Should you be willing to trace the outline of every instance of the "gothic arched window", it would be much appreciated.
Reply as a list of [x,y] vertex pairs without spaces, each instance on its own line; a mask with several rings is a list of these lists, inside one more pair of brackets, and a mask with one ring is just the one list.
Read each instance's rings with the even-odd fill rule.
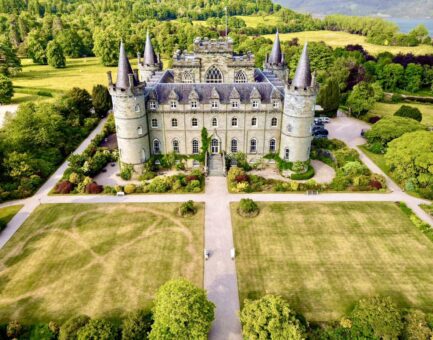
[[218,125],[218,121],[216,117],[215,117],[213,118],[212,119],[212,127],[217,127]]
[[278,123],[278,119],[275,117],[274,116],[271,120],[271,125],[272,127],[276,127]]
[[256,153],[257,151],[257,140],[254,138],[253,137],[250,141],[250,153]]
[[276,151],[276,141],[273,137],[272,139],[270,139],[269,146],[269,150],[272,154],[273,153]]
[[247,77],[245,73],[241,70],[235,73],[234,82],[237,83],[246,83],[247,81]]
[[222,83],[223,81],[223,76],[220,70],[214,65],[208,69],[206,73],[205,78],[206,83]]
[[179,153],[179,141],[176,139],[175,138],[172,142],[173,150],[174,153]]
[[194,81],[194,75],[189,71],[184,71],[182,74],[182,82],[185,83],[193,83]]
[[198,154],[199,152],[199,143],[197,139],[194,139],[192,142],[192,153],[194,154]]
[[161,152],[160,147],[160,141],[157,139],[156,138],[153,142],[153,150],[154,154],[159,154]]
[[231,142],[231,152],[234,153],[238,152],[238,143],[237,139],[232,139]]

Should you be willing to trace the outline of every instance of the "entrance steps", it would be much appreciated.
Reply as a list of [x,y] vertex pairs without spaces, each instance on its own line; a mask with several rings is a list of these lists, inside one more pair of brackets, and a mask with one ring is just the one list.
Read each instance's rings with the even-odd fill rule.
[[208,160],[208,164],[209,176],[224,176],[225,174],[223,162],[223,156],[219,154],[214,154],[216,155],[210,155],[209,159]]

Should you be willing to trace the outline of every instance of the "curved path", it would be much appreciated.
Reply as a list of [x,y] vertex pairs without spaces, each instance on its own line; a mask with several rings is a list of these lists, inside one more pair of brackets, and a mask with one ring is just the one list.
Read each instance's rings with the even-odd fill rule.
[[[205,246],[210,252],[210,258],[205,264],[204,285],[209,297],[216,305],[216,319],[210,334],[210,339],[241,339],[241,326],[238,318],[239,308],[239,301],[235,263],[230,257],[230,249],[234,247],[229,204],[247,197],[259,201],[331,202],[360,201],[401,201],[406,203],[421,219],[433,225],[433,219],[418,206],[422,203],[430,203],[429,201],[416,198],[405,193],[368,158],[362,152],[357,146],[365,142],[360,136],[361,129],[368,129],[370,125],[355,119],[344,117],[335,118],[328,126],[330,137],[340,139],[359,151],[362,161],[374,172],[385,175],[391,193],[326,193],[315,196],[310,196],[298,193],[294,194],[229,194],[227,190],[226,179],[222,177],[210,177],[206,179],[206,192],[202,194],[190,194],[132,195],[121,197],[98,195],[48,196],[50,191],[61,177],[67,166],[66,162],[58,169],[33,197],[23,200],[1,204],[0,207],[15,204],[25,204],[20,212],[11,220],[6,229],[0,236],[0,248],[4,245],[13,235],[37,206],[42,203],[46,204],[67,203],[82,203],[175,202],[183,202],[187,200],[192,200],[205,203]],[[105,121],[101,122],[95,130],[81,145],[75,152],[80,153],[85,149],[92,139],[102,128]]]

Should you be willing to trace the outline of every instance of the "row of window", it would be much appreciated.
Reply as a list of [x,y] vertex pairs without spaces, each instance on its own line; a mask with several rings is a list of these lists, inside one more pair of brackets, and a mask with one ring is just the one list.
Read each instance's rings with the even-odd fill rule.
[[[239,109],[240,107],[240,101],[238,100],[232,100],[231,103],[231,108],[234,109]],[[259,100],[252,100],[251,103],[253,109],[259,109],[260,107],[261,101]],[[152,100],[153,101],[149,101],[149,107],[152,111],[157,109],[157,105],[156,101]],[[218,109],[220,104],[220,102],[216,100],[212,100],[214,101],[211,101],[211,108],[214,109]],[[199,107],[199,103],[196,101],[190,101],[190,108],[192,109],[196,109]],[[178,105],[178,101],[174,100],[170,102],[170,108],[174,110],[175,109],[177,109]],[[272,101],[272,105],[274,109],[278,109],[280,106],[280,101],[276,100]],[[139,112],[139,108],[138,111],[136,112]]]
[[[250,140],[249,151],[251,153],[257,153],[258,145],[257,139],[253,138]],[[161,153],[161,145],[159,139],[153,139],[153,151],[155,155]],[[230,146],[230,152],[234,153],[238,152],[238,139],[232,138]],[[179,141],[176,139],[172,139],[172,151],[179,154],[180,150]],[[192,154],[199,154],[199,142],[196,138],[192,142]],[[272,138],[269,141],[269,149],[268,149],[270,153],[274,153],[276,150],[276,139]],[[219,143],[217,139],[213,139],[211,142],[213,151],[216,153],[219,152]],[[287,156],[288,159],[288,153]]]
[[[151,127],[154,128],[158,128],[159,126],[158,119],[154,117],[151,121]],[[238,118],[234,116],[231,120],[231,126],[234,127],[238,127]],[[274,116],[271,120],[271,127],[277,127],[278,123],[278,119]],[[258,120],[256,117],[252,117],[254,118],[251,118],[251,126],[256,127],[258,126]],[[178,127],[178,119],[176,118],[172,118],[171,121],[171,127]],[[217,118],[213,117],[211,121],[211,126],[214,127],[218,127],[218,122]],[[198,119],[196,118],[192,118],[191,121],[191,126],[194,127],[198,127]]]

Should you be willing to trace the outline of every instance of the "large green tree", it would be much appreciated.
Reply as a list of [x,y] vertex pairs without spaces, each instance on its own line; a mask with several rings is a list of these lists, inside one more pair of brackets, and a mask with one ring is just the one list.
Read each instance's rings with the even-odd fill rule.
[[0,74],[0,104],[6,104],[10,103],[14,93],[13,85],[11,80],[9,78],[2,74]]
[[405,90],[412,92],[415,92],[420,90],[422,85],[422,79],[424,71],[422,66],[417,64],[411,63],[406,67],[404,75],[404,82],[403,80]]
[[262,298],[254,301],[246,300],[240,315],[242,326],[243,335],[245,339],[279,339],[296,340],[304,339],[305,328],[297,318],[295,313],[290,307],[289,303],[279,296],[266,295]]
[[111,97],[108,90],[105,86],[99,84],[95,86],[94,85],[92,92],[92,103],[94,108],[97,115],[101,116],[105,116],[110,109],[112,108],[112,104]]
[[16,74],[19,71],[21,71],[21,62],[15,51],[12,47],[8,40],[4,36],[0,38],[0,74],[8,76],[12,74]]
[[318,104],[323,108],[323,113],[329,116],[335,116],[339,107],[340,103],[340,90],[338,81],[330,77],[325,83],[325,84],[321,86],[317,99]]
[[362,82],[356,85],[355,85],[347,100],[347,103],[353,116],[358,117],[368,112],[373,106],[375,102],[375,94],[374,89],[371,84],[366,82]]
[[27,52],[29,57],[32,58],[33,62],[37,64],[46,65],[48,62],[46,54],[46,50],[48,43],[48,39],[47,35],[43,31],[39,29],[35,29],[30,32],[27,38]]
[[156,296],[154,310],[154,323],[149,338],[154,339],[207,339],[211,324],[214,318],[214,313],[215,305],[207,299],[206,292],[202,289],[197,288],[191,283],[183,279],[169,281],[160,287]]
[[118,47],[120,39],[116,30],[111,28],[105,29],[96,29],[94,33],[94,50],[95,55],[99,57],[101,61],[104,66],[113,66],[117,64],[119,55],[119,49]]
[[54,40],[53,40],[48,43],[47,48],[47,52],[46,52],[48,63],[51,66],[57,68],[62,68],[66,67],[66,59],[64,55],[63,50],[60,44]]

